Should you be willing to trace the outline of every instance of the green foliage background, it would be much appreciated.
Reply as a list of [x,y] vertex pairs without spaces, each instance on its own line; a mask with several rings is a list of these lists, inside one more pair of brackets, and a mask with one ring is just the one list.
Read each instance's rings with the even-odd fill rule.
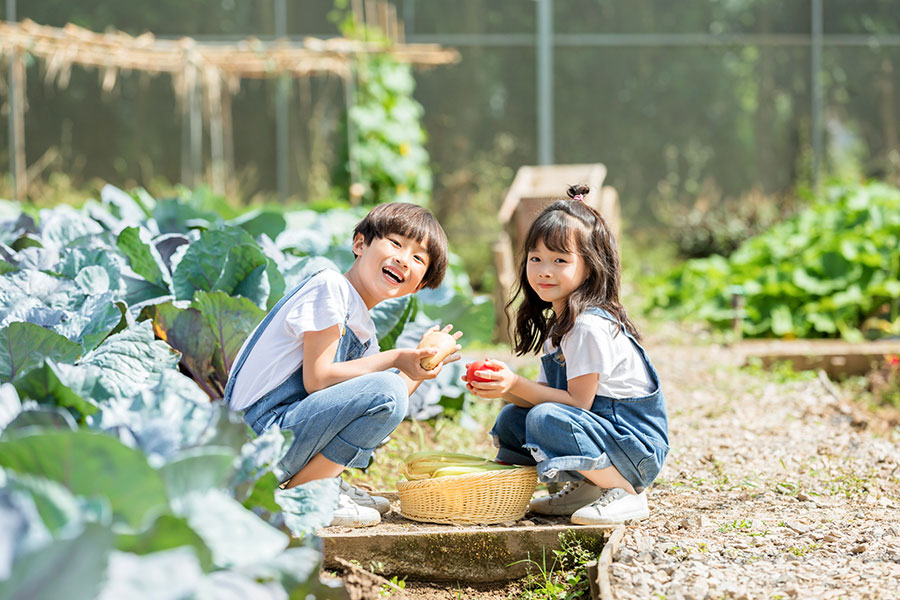
[[704,319],[723,327],[729,326],[735,315],[731,302],[733,292],[740,291],[745,297],[744,334],[755,337],[842,337],[860,340],[862,329],[871,329],[871,335],[897,335],[900,331],[897,309],[900,290],[900,189],[877,183],[867,185],[832,186],[821,198],[793,217],[748,240],[727,258],[719,255],[688,261],[668,275],[647,285],[651,295],[650,307],[666,310],[670,316],[688,319]]

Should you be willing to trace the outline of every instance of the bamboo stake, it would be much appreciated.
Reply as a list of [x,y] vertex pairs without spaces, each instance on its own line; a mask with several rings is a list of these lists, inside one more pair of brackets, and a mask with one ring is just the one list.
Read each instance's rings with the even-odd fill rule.
[[11,82],[10,97],[12,101],[13,135],[14,141],[12,150],[14,157],[14,196],[17,201],[24,201],[26,197],[28,186],[25,149],[25,97],[26,75],[24,53],[17,51],[13,56],[11,68]]
[[224,130],[222,110],[222,95],[220,74],[214,68],[207,68],[205,86],[209,127],[212,188],[214,194],[224,195],[226,191],[224,148]]

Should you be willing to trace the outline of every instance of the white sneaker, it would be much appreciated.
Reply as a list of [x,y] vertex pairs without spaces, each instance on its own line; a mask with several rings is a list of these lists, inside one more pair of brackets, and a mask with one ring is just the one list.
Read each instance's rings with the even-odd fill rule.
[[571,518],[572,523],[583,525],[607,525],[618,524],[633,520],[640,520],[649,517],[649,510],[646,495],[646,490],[637,495],[631,494],[620,488],[605,489],[602,496],[594,502],[575,511]]
[[553,515],[570,515],[578,509],[591,503],[599,498],[605,490],[585,480],[569,482],[560,490],[553,494],[532,500],[529,505],[529,510],[538,514]]
[[338,507],[335,509],[333,519],[329,526],[356,527],[367,527],[377,525],[381,520],[381,515],[376,509],[359,505],[348,495],[340,492],[339,497]]
[[378,496],[372,496],[357,487],[350,484],[341,478],[339,478],[340,484],[340,493],[346,495],[355,503],[361,506],[376,509],[382,516],[390,511],[390,502],[385,498]]

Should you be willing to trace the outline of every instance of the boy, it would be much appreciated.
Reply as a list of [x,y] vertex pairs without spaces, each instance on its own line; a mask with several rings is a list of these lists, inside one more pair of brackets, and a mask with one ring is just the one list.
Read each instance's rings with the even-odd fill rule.
[[[429,349],[397,349],[380,352],[369,310],[383,300],[415,293],[424,287],[436,288],[442,281],[447,267],[447,237],[430,211],[408,202],[377,205],[356,227],[353,234],[354,263],[345,275],[328,269],[316,273],[292,290],[272,309],[242,345],[225,389],[225,402],[235,410],[244,410],[244,420],[259,434],[275,424],[294,433],[293,443],[280,464],[285,488],[332,476],[340,479],[340,499],[332,525],[356,527],[376,525],[391,506],[386,499],[371,496],[339,478],[345,467],[365,467],[376,445],[386,438],[406,416],[409,396],[423,380],[436,378],[442,365],[425,372],[419,361],[436,353]],[[458,360],[457,349],[441,364]]]

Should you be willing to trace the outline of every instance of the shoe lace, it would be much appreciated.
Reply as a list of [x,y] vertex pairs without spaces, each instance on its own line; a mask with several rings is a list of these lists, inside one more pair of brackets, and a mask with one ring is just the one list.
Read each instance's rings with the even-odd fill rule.
[[561,498],[570,493],[573,492],[582,486],[585,482],[567,482],[565,486],[560,490],[554,494],[554,498]]
[[596,500],[593,504],[597,506],[606,506],[612,502],[620,498],[625,492],[618,488],[610,488],[604,491],[602,496]]
[[341,492],[349,496],[360,498],[368,498],[369,496],[366,492],[342,479],[341,478],[340,488]]

